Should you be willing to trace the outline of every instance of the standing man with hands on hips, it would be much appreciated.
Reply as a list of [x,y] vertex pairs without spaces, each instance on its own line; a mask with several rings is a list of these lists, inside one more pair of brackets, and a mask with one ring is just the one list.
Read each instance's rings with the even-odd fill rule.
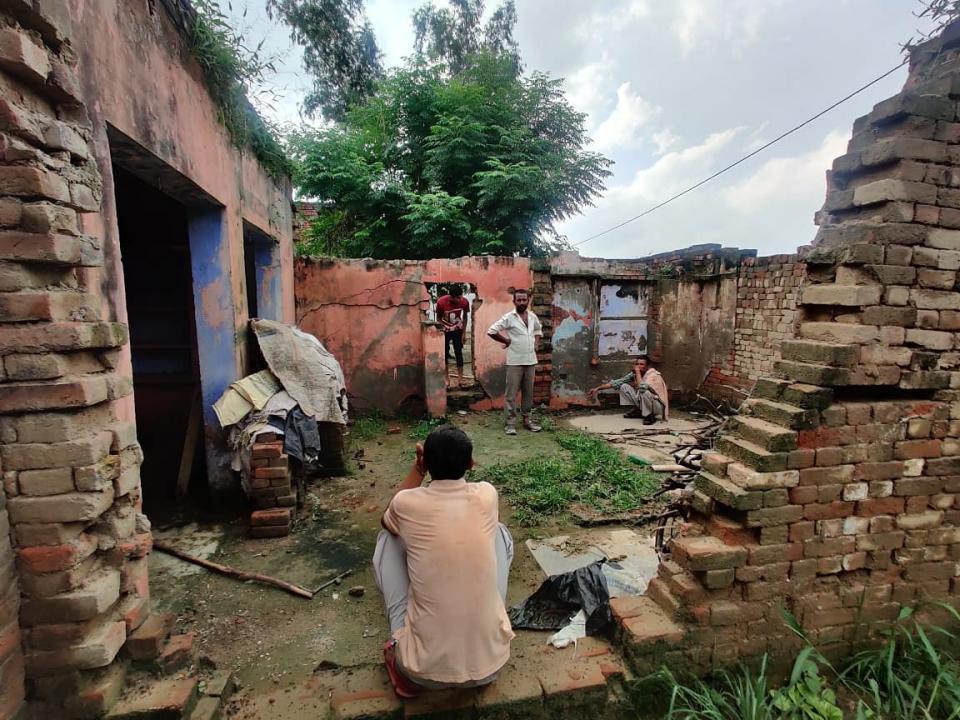
[[533,419],[533,391],[539,341],[543,334],[541,324],[535,313],[529,310],[529,292],[525,289],[516,289],[513,293],[514,311],[508,312],[490,327],[488,335],[506,348],[506,385],[504,403],[506,435],[516,435],[517,393],[521,393],[521,410],[524,428],[532,432],[538,432],[543,428]]

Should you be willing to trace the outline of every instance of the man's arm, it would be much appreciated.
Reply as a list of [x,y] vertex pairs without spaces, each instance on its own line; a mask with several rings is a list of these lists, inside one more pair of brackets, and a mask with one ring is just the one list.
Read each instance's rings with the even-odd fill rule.
[[511,340],[500,332],[505,329],[506,325],[505,321],[506,315],[492,325],[488,331],[488,336],[502,345],[506,348],[511,344]]
[[635,374],[631,372],[627,375],[621,378],[616,379],[598,386],[587,391],[588,399],[596,396],[598,392],[608,389],[614,389],[625,383],[631,382],[635,378]]
[[[426,475],[426,468],[423,462],[423,445],[417,442],[416,449],[416,457],[407,475],[397,488],[393,496],[404,490],[420,487]],[[386,517],[390,510],[389,504],[381,519],[381,526],[393,535],[397,534],[394,529],[386,521]]]

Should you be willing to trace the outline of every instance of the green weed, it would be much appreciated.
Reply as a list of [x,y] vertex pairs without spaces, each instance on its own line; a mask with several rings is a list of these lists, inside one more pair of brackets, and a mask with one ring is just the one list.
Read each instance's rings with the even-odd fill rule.
[[602,512],[624,512],[638,507],[661,484],[654,473],[631,465],[623,455],[608,446],[604,440],[581,433],[558,432],[553,436],[562,450],[555,454],[507,464],[501,463],[483,468],[473,475],[478,480],[489,481],[498,488],[514,509],[514,520],[523,525],[535,525],[552,516],[565,512],[572,504],[579,503]]
[[434,429],[448,422],[446,418],[421,419],[418,424],[412,428],[408,435],[411,438],[420,441],[424,441]]
[[[940,627],[928,625],[926,629],[915,621],[913,608],[906,607],[901,610],[897,623],[885,631],[886,639],[881,647],[857,653],[841,670],[840,679],[862,698],[881,717],[908,720],[952,719],[960,717],[960,663],[947,651],[935,647],[933,640],[956,642],[956,635]],[[949,604],[934,605],[960,621],[960,614]]]
[[667,718],[685,720],[835,720],[843,720],[843,711],[837,706],[836,696],[820,673],[820,668],[814,648],[808,646],[796,657],[789,682],[781,688],[771,689],[767,672],[767,655],[763,656],[759,668],[755,670],[746,665],[740,665],[735,671],[720,671],[707,681],[696,679],[690,684],[674,682]]
[[356,440],[368,440],[377,437],[386,433],[387,429],[387,422],[377,411],[370,414],[357,417],[354,422],[350,432],[351,436]]

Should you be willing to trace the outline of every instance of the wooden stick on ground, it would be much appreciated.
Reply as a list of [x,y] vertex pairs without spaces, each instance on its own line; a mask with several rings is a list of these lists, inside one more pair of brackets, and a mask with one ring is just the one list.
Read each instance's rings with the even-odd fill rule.
[[254,573],[250,573],[194,556],[174,548],[162,542],[154,540],[153,548],[183,560],[200,566],[223,575],[243,581],[253,581],[279,588],[295,595],[309,599],[313,598],[313,593],[305,588],[268,576]]

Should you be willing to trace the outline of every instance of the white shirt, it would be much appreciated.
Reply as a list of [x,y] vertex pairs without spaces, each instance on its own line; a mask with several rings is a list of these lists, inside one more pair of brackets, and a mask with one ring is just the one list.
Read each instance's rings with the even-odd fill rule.
[[504,315],[490,327],[488,334],[500,333],[511,341],[506,354],[506,365],[511,366],[517,366],[536,365],[535,338],[543,335],[541,323],[533,311],[527,310],[527,321],[526,325],[515,310]]

